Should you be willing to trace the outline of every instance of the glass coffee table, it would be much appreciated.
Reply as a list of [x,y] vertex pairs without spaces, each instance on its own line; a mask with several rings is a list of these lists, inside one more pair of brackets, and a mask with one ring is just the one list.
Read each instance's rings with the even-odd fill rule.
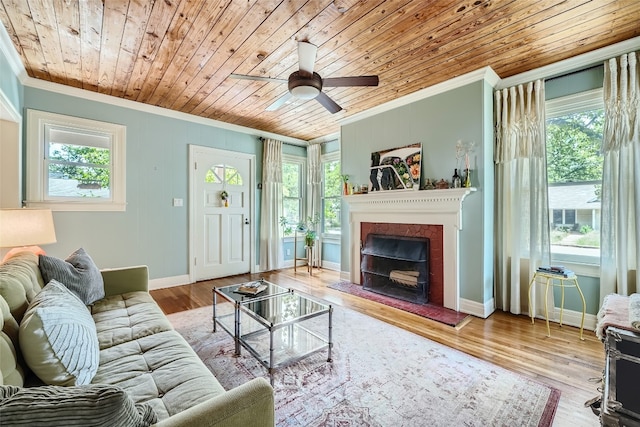
[[[219,326],[233,337],[235,342],[235,354],[240,355],[242,346],[268,370],[273,384],[273,373],[278,369],[292,364],[312,354],[326,350],[328,354],[327,361],[332,362],[332,306],[297,292],[263,280],[258,281],[213,288],[213,332]],[[255,295],[239,294],[240,287],[247,284],[266,285],[266,289]]]

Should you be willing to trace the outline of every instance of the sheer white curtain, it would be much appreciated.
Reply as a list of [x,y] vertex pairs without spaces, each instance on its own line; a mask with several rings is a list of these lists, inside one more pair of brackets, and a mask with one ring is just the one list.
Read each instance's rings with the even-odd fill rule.
[[[524,85],[520,85],[495,92],[496,126],[495,165],[495,196],[496,200],[495,229],[495,291],[497,308],[517,314],[528,309],[528,284],[538,266],[550,263],[550,248],[548,212],[548,198],[546,165],[545,106],[544,81],[539,80]],[[538,291],[533,299],[534,313],[542,313],[544,309],[544,293]],[[549,307],[553,307],[551,294]]]
[[282,170],[282,142],[267,138],[263,142],[263,169],[261,203],[260,240],[260,271],[267,271],[282,268],[283,255],[279,220],[282,215],[283,185]]
[[[317,213],[321,218],[321,199],[323,172],[321,158],[321,144],[312,144],[307,147],[307,170],[308,168],[307,181],[306,214],[314,219]],[[315,266],[320,266],[321,252],[321,243],[319,240],[315,246],[313,262]],[[320,229],[322,224],[318,224],[318,236],[321,236]]]
[[604,165],[603,171],[601,225],[601,300],[609,293],[629,295],[640,290],[640,280],[637,272],[640,253],[640,150],[640,71],[638,63],[637,53],[633,52],[605,62],[604,88],[605,120],[603,143]]

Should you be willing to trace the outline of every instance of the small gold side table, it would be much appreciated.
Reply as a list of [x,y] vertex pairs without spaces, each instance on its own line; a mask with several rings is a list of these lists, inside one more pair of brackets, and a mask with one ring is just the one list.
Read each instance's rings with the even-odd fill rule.
[[578,284],[577,276],[573,273],[570,277],[565,277],[559,274],[548,273],[537,271],[534,275],[530,283],[528,292],[529,311],[533,325],[535,315],[534,317],[531,298],[531,288],[538,278],[542,279],[546,281],[545,292],[545,314],[547,330],[547,336],[550,337],[550,331],[548,311],[547,305],[549,288],[551,286],[556,286],[561,288],[560,321],[560,326],[562,326],[563,321],[564,289],[567,287],[575,287],[577,290],[582,300],[582,313],[580,331],[580,339],[584,341],[583,334],[584,321],[586,310],[586,304],[584,296]]

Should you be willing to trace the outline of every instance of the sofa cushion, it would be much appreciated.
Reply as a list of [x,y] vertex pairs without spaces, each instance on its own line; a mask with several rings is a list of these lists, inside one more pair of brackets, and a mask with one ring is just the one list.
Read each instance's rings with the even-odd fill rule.
[[40,263],[40,270],[45,283],[47,283],[51,280],[56,280],[69,288],[87,305],[93,304],[97,300],[104,298],[105,294],[103,278],[98,268],[90,257],[83,248],[79,248],[64,260],[57,258],[44,255],[40,255],[39,259]]
[[148,402],[154,409],[160,421],[168,417],[225,392],[223,388],[183,338],[176,331],[167,331],[150,335],[101,350],[100,355],[100,366],[92,382],[116,385],[127,391],[135,402]]
[[81,385],[90,383],[97,370],[99,361],[99,348],[95,325],[87,308],[79,298],[63,285],[52,279],[30,303],[20,326],[19,339],[21,350],[27,364],[36,375],[44,382],[51,385]]
[[0,265],[0,294],[8,304],[11,314],[18,323],[21,321],[29,303],[42,288],[44,285],[38,266],[38,256],[30,252],[20,252],[1,264]]
[[15,426],[29,426],[60,427],[93,425],[134,426],[148,426],[156,422],[157,418],[151,407],[145,404],[135,404],[123,389],[107,385],[92,385],[90,386],[66,387],[50,386],[27,388],[22,388],[14,386],[0,386],[0,418],[3,424]]
[[2,296],[0,296],[0,385],[7,384],[21,386],[24,384],[24,373],[18,361],[18,355],[16,351],[16,346],[18,346],[18,339],[19,327],[11,315],[8,305]]
[[159,332],[168,331],[173,329],[170,323],[148,292],[138,291],[108,297],[95,303],[90,309],[96,326],[100,350]]

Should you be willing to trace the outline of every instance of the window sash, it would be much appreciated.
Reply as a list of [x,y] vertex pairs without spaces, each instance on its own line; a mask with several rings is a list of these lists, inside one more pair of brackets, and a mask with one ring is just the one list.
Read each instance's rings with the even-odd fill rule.
[[[547,120],[564,116],[569,114],[604,108],[603,93],[602,88],[592,90],[558,98],[546,101],[545,110]],[[552,262],[559,263],[569,266],[576,272],[585,272],[581,274],[593,275],[597,273],[597,269],[600,262],[599,249],[575,251],[572,252],[571,247],[556,245],[552,243],[551,248],[551,258]],[[554,209],[551,207],[549,214],[549,221],[551,226],[571,226],[575,224],[577,220],[577,210],[573,209]],[[577,184],[597,183],[592,181],[579,181]],[[568,211],[573,211],[573,222],[569,224],[572,215]],[[560,224],[557,222],[558,216],[561,220]]]

